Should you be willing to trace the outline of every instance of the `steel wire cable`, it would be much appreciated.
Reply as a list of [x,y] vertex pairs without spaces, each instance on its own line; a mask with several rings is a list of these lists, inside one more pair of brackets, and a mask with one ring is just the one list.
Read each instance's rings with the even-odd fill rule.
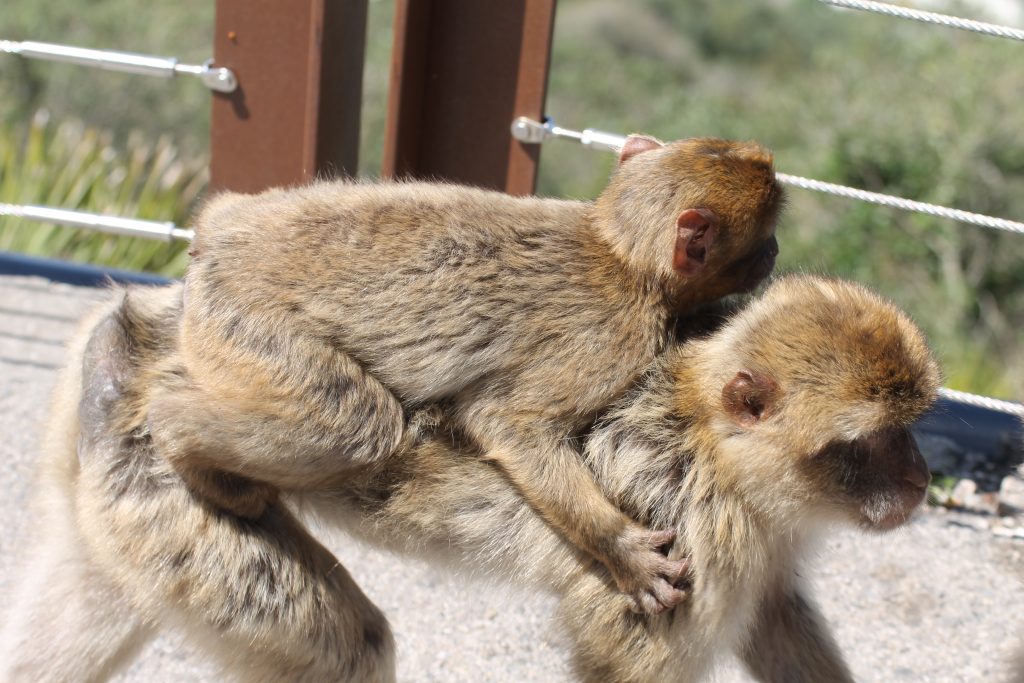
[[982,34],[1020,41],[1024,41],[1024,30],[1005,26],[961,18],[955,16],[913,9],[871,0],[818,0],[824,4],[840,8],[860,10],[906,19],[970,31]]

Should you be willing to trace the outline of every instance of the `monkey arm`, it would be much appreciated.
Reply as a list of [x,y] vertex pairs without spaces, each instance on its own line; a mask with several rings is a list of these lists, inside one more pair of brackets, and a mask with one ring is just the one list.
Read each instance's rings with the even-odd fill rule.
[[686,560],[669,560],[659,549],[675,540],[673,531],[651,531],[639,525],[614,506],[606,497],[574,448],[549,435],[532,434],[530,439],[501,443],[485,443],[485,458],[498,464],[532,506],[574,546],[602,562],[608,569],[619,588],[631,597],[637,610],[656,613],[672,607],[685,599],[685,593],[675,586],[686,576],[689,564]]
[[804,596],[802,590],[796,586],[781,586],[768,593],[761,605],[756,623],[742,652],[742,658],[746,667],[757,680],[766,683],[853,683],[853,678],[822,616],[815,605]]

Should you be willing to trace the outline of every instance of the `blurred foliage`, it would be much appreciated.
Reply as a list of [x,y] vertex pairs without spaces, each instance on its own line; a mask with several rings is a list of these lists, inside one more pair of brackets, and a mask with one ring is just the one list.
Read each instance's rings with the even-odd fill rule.
[[[100,133],[72,120],[53,126],[45,114],[37,113],[20,136],[7,129],[0,129],[0,202],[51,206],[185,224],[191,204],[206,183],[205,163],[180,157],[165,135],[151,143],[140,134],[130,134],[123,145],[114,146],[110,133]],[[121,237],[9,218],[0,222],[0,250],[51,256],[134,270],[144,270],[176,275],[182,273],[187,257],[185,244],[148,239]]]
[[[559,0],[547,111],[563,126],[625,132],[641,130],[668,139],[698,135],[757,139],[776,151],[777,168],[787,172],[1017,220],[1024,220],[1023,61],[1016,42],[857,12],[840,12],[812,0],[636,0]],[[827,273],[867,282],[909,310],[929,334],[944,364],[947,386],[1021,401],[1024,393],[1024,237],[792,189],[780,231],[781,269]],[[104,138],[91,127],[114,131],[105,144],[127,159],[145,141],[172,134],[184,168],[200,168],[207,134],[208,94],[200,84],[103,73],[0,56],[0,119],[17,123],[0,129],[0,150],[28,149],[21,137],[33,112],[44,105],[57,120],[85,119],[83,135]],[[0,13],[0,38],[45,40],[165,54],[199,63],[210,54],[213,2],[200,0],[141,6],[124,0],[5,0]],[[392,1],[370,0],[360,173],[375,176],[380,168],[391,41]],[[538,192],[545,195],[590,198],[600,192],[615,159],[560,140],[544,146]],[[179,220],[194,197],[194,185],[184,182],[192,194],[148,217]],[[99,190],[87,194],[94,209],[131,216],[143,205],[103,204]],[[34,168],[3,162],[4,191],[19,178],[36,177]],[[47,200],[70,208],[73,196]],[[977,8],[958,10],[978,18]],[[165,141],[150,148],[171,149]],[[0,223],[0,241],[9,238]]]
[[[178,77],[173,80],[100,71],[77,66],[0,55],[0,121],[26,121],[37,109],[47,109],[57,121],[81,119],[98,128],[112,131],[120,144],[136,129],[151,139],[167,133],[191,156],[206,150],[209,124],[209,91],[194,77]],[[11,40],[34,40],[88,48],[109,49],[178,58],[182,63],[198,64],[212,57],[214,4],[212,0],[162,0],[152,3],[125,0],[4,0],[0,4],[0,38]]]
[[[668,139],[701,135],[756,139],[775,150],[777,169],[790,173],[1024,221],[1024,146],[1019,135],[1024,121],[1024,61],[1017,43],[858,12],[839,12],[812,0],[727,2],[712,0],[649,0],[632,4],[609,0],[564,0],[560,1],[547,110],[563,126],[625,132],[641,130]],[[793,189],[780,229],[781,269],[835,274],[868,283],[908,309],[927,332],[943,362],[948,387],[1020,400],[1024,395],[1024,237]],[[544,150],[539,191],[547,195],[589,197],[600,191],[614,160],[565,142],[550,142]]]

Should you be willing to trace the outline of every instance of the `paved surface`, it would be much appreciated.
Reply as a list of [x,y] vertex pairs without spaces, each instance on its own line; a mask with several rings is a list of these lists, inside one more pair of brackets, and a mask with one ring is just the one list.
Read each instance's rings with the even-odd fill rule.
[[[843,532],[824,548],[814,576],[820,601],[859,680],[875,682],[973,682],[1003,680],[1004,663],[1018,638],[1024,643],[1024,540],[994,536],[983,517],[933,510],[920,515],[906,530],[878,538]],[[548,625],[550,601],[458,578],[335,538],[328,543],[391,620],[399,642],[399,680],[456,682],[509,681],[518,683],[568,680],[567,668],[556,631]],[[0,277],[0,615],[7,610],[7,597],[34,531],[32,522],[23,513],[33,477],[38,425],[43,417],[55,370],[63,360],[62,344],[74,328],[74,320],[103,293],[30,278]],[[169,636],[155,640],[133,667],[116,680],[142,683],[215,681],[219,678]],[[733,666],[726,666],[717,680],[728,683],[748,680]]]

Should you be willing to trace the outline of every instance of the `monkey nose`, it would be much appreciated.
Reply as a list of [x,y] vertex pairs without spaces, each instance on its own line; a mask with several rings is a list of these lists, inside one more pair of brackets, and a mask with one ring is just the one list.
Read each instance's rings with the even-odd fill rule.
[[909,455],[909,460],[906,464],[904,472],[904,480],[916,487],[924,490],[929,484],[931,479],[931,475],[927,464],[914,443]]
[[909,431],[905,431],[903,435],[908,441],[909,450],[904,477],[905,480],[918,488],[925,489],[931,481],[931,474],[926,461],[921,453],[913,436]]
[[931,479],[931,474],[927,468],[920,469],[916,468],[912,468],[905,473],[904,479],[915,487],[923,489],[927,487]]

